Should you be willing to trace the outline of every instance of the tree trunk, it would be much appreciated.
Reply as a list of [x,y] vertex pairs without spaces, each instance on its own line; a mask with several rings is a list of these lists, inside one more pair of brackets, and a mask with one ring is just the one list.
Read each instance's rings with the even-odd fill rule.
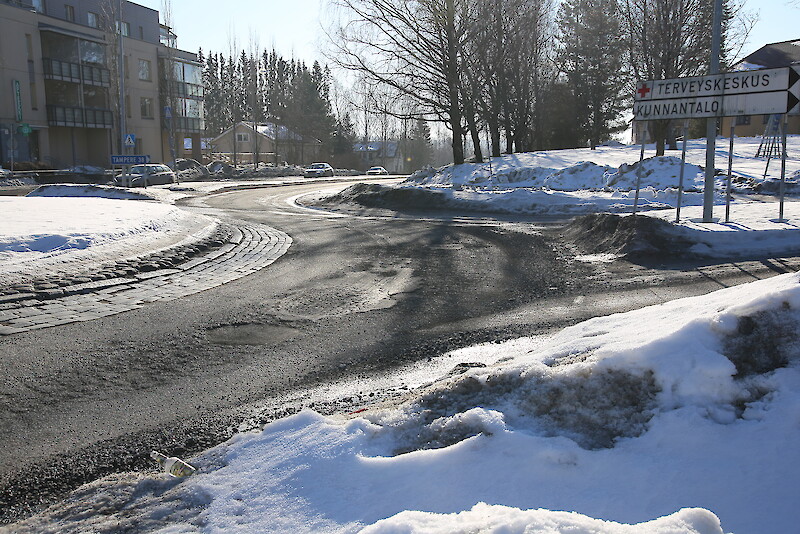
[[490,119],[488,122],[490,136],[491,142],[491,157],[501,157],[500,136],[499,122],[496,119]]
[[453,136],[452,146],[453,154],[453,161],[456,165],[464,163],[463,134],[460,98],[458,55],[456,43],[455,10],[454,0],[446,0],[446,19],[445,26],[447,45],[447,80],[450,103],[449,104],[449,119]]

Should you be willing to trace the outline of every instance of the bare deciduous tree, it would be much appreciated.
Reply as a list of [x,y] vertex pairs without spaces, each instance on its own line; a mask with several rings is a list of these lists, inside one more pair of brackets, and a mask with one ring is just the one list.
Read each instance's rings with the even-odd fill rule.
[[416,0],[400,2],[393,0],[334,0],[335,5],[344,10],[344,18],[331,32],[335,50],[333,60],[343,68],[364,73],[370,80],[392,88],[414,99],[418,105],[419,113],[426,118],[436,118],[447,123],[453,135],[452,147],[454,163],[463,163],[464,159],[462,114],[463,44],[468,25],[469,2],[465,0]]

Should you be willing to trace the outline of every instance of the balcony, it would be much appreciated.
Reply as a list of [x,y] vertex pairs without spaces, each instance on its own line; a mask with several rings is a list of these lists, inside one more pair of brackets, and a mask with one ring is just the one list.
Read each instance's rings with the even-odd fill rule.
[[203,86],[189,83],[186,82],[172,81],[169,85],[171,91],[171,95],[175,97],[197,99],[202,100],[204,97],[204,93]]
[[91,128],[111,128],[113,125],[113,118],[110,110],[74,107],[54,106],[47,106],[48,125],[53,126],[80,127]]
[[46,79],[65,81],[103,87],[110,87],[110,70],[89,65],[68,62],[47,58],[43,58],[43,72]]
[[[172,120],[175,131],[187,133],[204,133],[204,121],[200,118],[180,116],[174,116]],[[168,129],[167,125],[164,129]]]

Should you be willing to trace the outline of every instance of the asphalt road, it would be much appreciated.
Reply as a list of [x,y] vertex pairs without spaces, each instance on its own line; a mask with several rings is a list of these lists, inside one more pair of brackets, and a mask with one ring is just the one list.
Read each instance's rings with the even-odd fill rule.
[[[637,265],[626,262],[586,263],[576,259],[580,252],[561,238],[559,223],[475,218],[460,214],[406,214],[354,211],[330,213],[300,207],[290,202],[296,197],[329,186],[305,185],[235,191],[191,199],[185,207],[227,220],[266,224],[288,233],[295,240],[288,253],[263,271],[202,293],[105,318],[0,338],[0,354],[4,372],[0,382],[0,520],[8,521],[30,513],[78,484],[115,471],[148,468],[151,448],[189,456],[226,438],[252,405],[285,393],[344,377],[366,377],[389,372],[399,365],[479,342],[548,332],[588,318],[693,295],[798,269],[800,260],[761,260],[713,265]],[[349,401],[317,406],[320,410],[347,410]],[[364,396],[381,397],[382,392],[364,391]]]

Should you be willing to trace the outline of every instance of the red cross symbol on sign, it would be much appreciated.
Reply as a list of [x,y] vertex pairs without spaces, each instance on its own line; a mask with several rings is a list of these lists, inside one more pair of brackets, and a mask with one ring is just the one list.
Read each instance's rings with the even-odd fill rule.
[[647,83],[642,83],[640,87],[637,89],[637,93],[639,93],[640,100],[641,99],[646,98],[648,94],[652,90],[648,87]]

